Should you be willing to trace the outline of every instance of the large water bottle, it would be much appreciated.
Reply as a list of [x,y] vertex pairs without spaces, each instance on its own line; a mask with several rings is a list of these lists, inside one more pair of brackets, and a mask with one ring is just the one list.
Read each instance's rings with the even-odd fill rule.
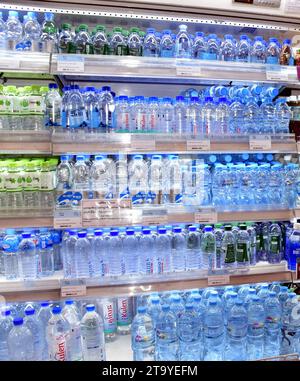
[[261,110],[257,104],[254,97],[247,97],[247,100],[244,107],[244,120],[245,126],[243,130],[243,133],[248,134],[254,133],[255,134],[260,133],[260,124],[263,119],[262,120]]
[[73,182],[74,190],[82,192],[83,196],[84,196],[84,192],[89,190],[89,174],[90,170],[87,164],[86,163],[84,155],[77,155],[76,158],[76,162],[73,169]]
[[201,253],[200,248],[201,236],[199,232],[197,231],[197,227],[195,226],[189,226],[189,231],[187,235],[187,241],[186,262],[186,269],[189,270],[196,270],[201,268]]
[[72,26],[67,23],[63,23],[61,27],[61,31],[58,36],[57,40],[57,44],[59,53],[76,53],[76,49],[74,43],[74,35],[72,31]]
[[24,30],[24,38],[27,49],[31,51],[36,52],[41,51],[41,40],[40,42],[41,35],[42,29],[41,31],[41,26],[37,20],[37,16],[35,12],[27,12],[27,16],[23,26]]
[[217,103],[216,102],[215,115],[215,125],[214,134],[221,136],[225,134],[228,134],[230,130],[229,107],[227,99],[225,97],[221,97]]
[[92,255],[92,263],[91,263],[93,270],[93,277],[102,277],[106,275],[108,270],[108,265],[106,256],[107,250],[107,243],[108,241],[104,239],[103,235],[103,231],[99,229],[97,229],[94,233],[94,239]]
[[198,135],[203,133],[203,127],[201,123],[201,108],[200,104],[199,99],[198,97],[192,97],[188,103],[186,108],[185,109],[185,128],[184,132],[188,134]]
[[266,50],[265,41],[264,41],[262,36],[256,36],[254,39],[253,46],[252,44],[250,56],[250,61],[254,63],[265,63],[266,61]]
[[33,335],[30,331],[24,324],[23,318],[18,317],[13,320],[14,326],[9,333],[7,339],[9,354],[9,359],[12,361],[35,361],[34,339]]
[[174,107],[174,114],[175,118],[174,129],[174,133],[183,134],[190,132],[190,130],[188,126],[187,127],[188,108],[187,110],[188,104],[186,100],[185,100],[183,96],[178,96],[177,95],[176,100]]
[[6,311],[1,311],[0,318],[0,361],[9,361],[8,343],[7,339],[10,332],[13,328],[13,319],[11,315],[11,311],[8,309],[4,310]]
[[138,96],[134,98],[134,101],[130,108],[131,118],[130,117],[131,121],[130,131],[133,132],[137,132],[144,131],[146,130],[147,122],[147,108],[145,100],[146,99],[142,96]]
[[187,26],[185,25],[179,25],[179,31],[176,37],[175,46],[175,57],[178,58],[190,58],[192,49],[191,48],[192,45],[190,37],[187,31]]
[[247,359],[246,345],[247,337],[247,333],[248,321],[247,312],[241,300],[237,299],[234,304],[231,308],[228,313],[227,320],[227,337],[225,349],[224,354],[224,360],[239,361],[243,361]]
[[224,35],[224,40],[221,45],[220,50],[220,55],[222,60],[225,61],[235,61],[236,57],[236,45],[233,36],[229,34],[225,34],[227,35]]
[[131,342],[131,346],[133,353],[133,361],[149,361],[154,360],[155,346],[155,333],[153,323],[151,318],[146,312],[146,306],[139,306],[136,314],[133,320],[132,325]]
[[87,233],[84,231],[80,232],[79,231],[77,236],[78,236],[77,240],[75,244],[75,258],[76,276],[79,278],[87,278],[91,276],[90,271],[91,265],[90,267],[91,255],[92,249],[89,241],[87,238]]
[[179,346],[178,348],[177,324],[175,315],[170,311],[170,305],[162,305],[162,311],[159,315],[156,324],[156,352],[155,356],[157,361],[174,361],[178,360],[178,354]]
[[50,53],[54,53],[56,52],[57,40],[58,35],[57,34],[57,28],[54,19],[54,14],[50,12],[45,12],[44,15],[44,21],[42,25],[42,31],[40,40],[41,42],[41,50],[44,52]]
[[121,131],[128,132],[130,131],[130,110],[129,106],[128,97],[126,96],[119,96],[117,100],[115,97],[115,108],[113,125],[114,129]]
[[155,262],[156,260],[154,272],[158,274],[160,274],[167,273],[171,271],[171,242],[170,238],[167,234],[167,230],[164,228],[159,228],[158,231],[158,235],[155,240],[155,248],[156,252],[155,257]]
[[236,60],[239,62],[249,62],[250,58],[250,44],[246,35],[241,35],[240,38],[240,40],[237,45],[236,56]]
[[241,98],[235,97],[229,107],[229,117],[230,129],[230,133],[236,135],[236,134],[240,134],[242,131],[245,120],[244,118],[245,116],[245,108],[243,104],[240,99]]
[[[37,314],[38,320],[42,323],[43,329],[43,337],[46,338],[46,329],[48,324],[48,322],[51,317],[50,305],[48,301],[47,303],[46,301],[41,303],[40,308]],[[48,344],[46,339],[44,341],[44,346],[42,350],[42,360],[48,360]]]
[[283,258],[282,237],[282,231],[278,223],[273,222],[271,226],[270,225],[269,236],[270,241],[269,245],[268,260],[269,263],[280,263]]
[[45,118],[45,125],[48,127],[56,126],[60,126],[61,124],[61,112],[62,100],[60,95],[57,89],[59,89],[58,88],[57,84],[49,84],[49,91],[46,95],[45,100],[46,111]]
[[64,272],[64,277],[67,278],[76,278],[75,254],[75,244],[77,240],[77,234],[75,230],[71,230],[67,231],[63,238],[62,245],[63,266]]
[[0,50],[6,50],[7,48],[7,27],[4,21],[2,16],[2,12],[0,12]]
[[142,230],[143,234],[140,239],[139,242],[140,247],[139,264],[139,272],[144,275],[150,275],[154,273],[155,259],[154,252],[155,248],[155,244],[153,234],[152,236],[151,231],[148,227]]
[[247,348],[248,360],[256,360],[262,358],[264,354],[264,332],[265,316],[265,312],[263,304],[258,296],[253,296],[252,302],[249,306],[248,311],[248,320],[247,343]]
[[15,50],[16,46],[21,39],[22,39],[23,31],[23,27],[19,19],[19,13],[16,11],[9,11],[8,14],[8,18],[6,22],[7,34],[7,48],[10,50]]
[[162,186],[163,188],[162,179],[163,179],[162,174],[163,163],[162,162],[162,156],[160,155],[153,155],[151,158],[149,169],[149,191],[147,197],[147,201],[148,203],[157,204],[161,204],[162,202]]
[[110,233],[110,238],[108,243],[109,247],[109,252],[113,254],[109,256],[108,261],[108,267],[109,275],[114,276],[119,276],[125,273],[125,267],[124,258],[122,254],[123,250],[123,246],[122,239],[120,238],[118,230],[112,230]]
[[209,361],[215,361],[223,359],[224,338],[224,325],[222,309],[218,304],[217,301],[212,299],[213,300],[209,300],[208,305],[204,313],[204,360]]
[[299,353],[300,324],[299,313],[298,314],[299,308],[299,303],[297,295],[293,292],[288,294],[288,297],[282,308],[282,339],[281,343],[280,354],[284,354]]
[[19,245],[19,253],[21,272],[21,277],[25,280],[32,280],[37,278],[38,263],[37,258],[36,245],[34,241],[31,237],[31,234],[25,231],[22,235],[22,239]]
[[92,54],[92,42],[91,37],[88,30],[88,26],[84,24],[81,24],[76,30],[76,34],[74,40],[74,45],[76,49],[76,53],[83,54]]
[[154,296],[150,299],[150,303],[148,303],[147,310],[147,312],[151,318],[154,329],[156,328],[156,325],[157,319],[162,310],[162,305],[161,305],[159,296]]
[[213,271],[216,267],[216,242],[212,227],[210,226],[205,226],[203,236],[202,234],[201,243],[201,258],[202,268],[205,270]]
[[175,227],[173,230],[172,247],[172,261],[171,259],[172,266],[171,264],[172,271],[185,271],[186,269],[186,253],[187,247],[186,238],[182,231],[183,230],[179,227]]
[[175,119],[174,108],[172,100],[172,98],[164,97],[160,105],[160,116],[159,120],[160,120],[159,124],[159,128],[160,132],[165,133],[171,133],[174,131]]
[[3,250],[4,268],[4,272],[6,280],[15,279],[19,279],[19,257],[18,252],[19,240],[17,235],[14,229],[7,229],[6,234],[3,240],[2,246]]
[[204,59],[207,60],[215,60],[219,59],[220,53],[220,44],[216,34],[209,34],[206,39],[206,50],[203,56]]
[[146,196],[148,192],[148,166],[142,155],[134,155],[130,161],[128,167],[128,181],[129,191],[132,199],[132,203],[135,205],[143,204],[145,200]]
[[249,234],[247,231],[247,226],[245,225],[240,225],[240,229],[238,233],[237,232],[236,243],[236,254],[237,268],[244,271],[248,271],[249,270],[250,262],[250,239]]
[[202,108],[201,113],[201,124],[203,133],[208,135],[213,134],[215,134],[215,129],[216,107],[213,101],[213,97],[205,97],[205,102]]
[[278,40],[275,38],[270,38],[269,41],[266,51],[266,63],[269,64],[279,64],[280,53],[280,49],[278,45]]
[[68,339],[68,361],[81,361],[83,358],[82,348],[81,341],[80,316],[75,304],[73,300],[66,300],[65,305],[62,311],[62,315],[64,319],[68,322],[70,329],[70,335]]
[[276,122],[276,112],[274,104],[271,99],[270,97],[265,97],[267,98],[264,98],[260,107],[261,114],[261,118],[260,133],[267,133],[272,134],[275,132]]
[[138,272],[139,247],[139,243],[137,237],[136,237],[134,229],[127,229],[125,239],[124,237],[122,245],[123,247],[123,257],[125,269],[125,273],[129,275],[137,274]]
[[44,330],[42,322],[37,318],[36,312],[34,308],[28,307],[30,308],[26,308],[25,312],[24,325],[28,328],[31,333],[33,337],[34,353],[34,360],[37,361],[41,361],[42,359],[43,349],[45,345],[44,340],[45,342]]
[[148,28],[144,39],[143,48],[143,56],[150,57],[158,57],[159,55],[159,42],[155,34],[155,29],[153,28]]
[[222,252],[221,257],[222,261],[221,266],[228,272],[235,272],[236,268],[236,251],[235,238],[232,232],[232,226],[228,225],[224,227],[224,232],[222,238],[221,248]]
[[48,322],[46,330],[46,337],[48,346],[49,358],[50,361],[68,361],[68,340],[70,333],[70,326],[61,313],[61,307],[57,306],[52,309],[52,314]]
[[174,315],[177,319],[178,318],[183,314],[185,310],[185,306],[183,301],[179,294],[175,293],[173,295],[172,293],[169,299],[170,305],[170,310]]
[[98,302],[98,310],[100,311],[103,321],[104,325],[104,329],[105,339],[107,342],[111,342],[117,339],[117,308],[116,299],[112,298],[104,298]]
[[267,357],[278,356],[280,353],[281,326],[281,306],[279,301],[275,292],[270,291],[269,296],[265,301],[264,305],[266,317],[265,324],[265,337],[264,356]]
[[199,323],[199,316],[194,310],[193,304],[188,304],[185,306],[185,310],[182,315],[178,317],[177,323],[177,327],[179,342],[179,354],[178,358],[182,361],[197,361],[201,360],[201,327]]
[[38,252],[38,266],[39,276],[44,277],[51,276],[54,272],[54,263],[53,244],[51,235],[47,228],[40,228],[40,232],[38,238],[38,246],[37,244]]
[[95,93],[95,88],[91,86],[87,86],[85,90],[84,95],[85,110],[86,116],[86,121],[88,129],[92,132],[94,132],[97,127],[98,129],[100,123],[99,119],[99,115],[98,102],[97,97]]
[[288,133],[289,133],[289,127],[290,121],[292,117],[292,112],[286,102],[286,98],[278,98],[276,102],[275,111],[277,123],[275,126],[275,133],[281,134]]
[[71,129],[75,129],[80,128],[85,126],[86,122],[86,118],[85,107],[83,97],[79,90],[79,86],[77,85],[73,85],[71,86],[70,87],[70,91],[68,97],[68,103],[66,120],[69,122],[69,126]]

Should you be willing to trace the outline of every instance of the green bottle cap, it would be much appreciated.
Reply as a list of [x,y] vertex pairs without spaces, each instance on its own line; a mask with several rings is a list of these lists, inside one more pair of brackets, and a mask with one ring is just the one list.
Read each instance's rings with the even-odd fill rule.
[[40,94],[44,94],[48,93],[49,89],[49,88],[45,86],[41,86],[39,90]]
[[127,30],[123,30],[122,33],[122,34],[124,37],[128,37],[129,36],[129,32]]
[[63,23],[61,26],[61,29],[64,30],[71,30],[71,25],[67,23]]
[[222,228],[223,224],[219,223],[218,223],[214,225],[216,226],[214,227],[218,228]]
[[105,26],[101,25],[97,25],[94,29],[96,31],[101,31],[105,32],[106,30]]
[[144,31],[139,31],[138,34],[139,32],[139,36],[143,38],[146,34]]
[[35,94],[39,94],[40,90],[40,86],[36,85],[32,85],[31,88],[32,88],[32,92]]
[[13,86],[9,85],[11,86],[6,86],[5,88],[8,94],[9,93],[16,93],[16,86]]
[[131,27],[133,28],[130,28],[129,32],[130,30],[130,33],[139,33],[140,29],[136,27]]
[[81,24],[78,26],[78,30],[81,31],[88,31],[88,25],[84,24]]
[[121,33],[122,32],[122,28],[120,27],[115,27],[114,29],[113,27],[113,32],[120,32]]

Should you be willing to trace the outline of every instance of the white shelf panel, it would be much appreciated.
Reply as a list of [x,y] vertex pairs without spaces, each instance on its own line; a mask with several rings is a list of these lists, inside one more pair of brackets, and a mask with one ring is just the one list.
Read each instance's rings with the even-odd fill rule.
[[0,66],[0,72],[23,72],[39,74],[48,74],[50,69],[50,53],[41,53],[10,51],[1,52]]

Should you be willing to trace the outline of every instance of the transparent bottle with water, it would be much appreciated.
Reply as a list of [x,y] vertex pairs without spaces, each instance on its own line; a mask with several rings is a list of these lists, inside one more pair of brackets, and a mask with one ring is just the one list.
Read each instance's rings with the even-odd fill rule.
[[132,323],[131,336],[131,346],[133,353],[133,361],[154,361],[155,349],[155,332],[153,322],[150,316],[146,312],[146,306],[138,306],[137,313],[134,318]]
[[266,53],[266,63],[269,64],[279,64],[280,53],[280,49],[278,45],[278,40],[275,38],[270,38],[267,46]]
[[115,106],[114,121],[113,125],[115,129],[120,131],[129,132],[130,130],[130,110],[127,96],[119,96],[117,100],[115,98]]
[[9,359],[12,361],[35,361],[34,354],[35,356],[34,345],[34,339],[33,335],[24,323],[24,319],[20,317],[16,317],[13,321],[14,326],[9,333],[7,339],[9,354]]
[[170,311],[170,305],[162,305],[162,311],[159,315],[156,324],[156,350],[155,357],[157,361],[174,361],[178,360],[179,345],[177,331],[177,323],[175,315]]
[[236,270],[236,251],[235,240],[234,236],[232,232],[232,228],[230,225],[226,225],[224,229],[224,232],[222,238],[221,248],[222,252],[222,256],[221,257],[223,261],[222,266],[227,272],[235,272]]
[[266,298],[264,305],[266,315],[265,326],[265,334],[264,357],[271,357],[280,355],[281,326],[281,306],[277,296],[274,291],[270,291],[268,298]]
[[240,225],[240,229],[238,233],[237,232],[236,247],[236,256],[237,268],[240,270],[244,271],[248,271],[249,269],[250,263],[250,259],[249,255],[250,251],[250,240],[246,225]]
[[44,21],[42,25],[41,38],[40,37],[41,44],[41,48],[42,52],[53,53],[57,52],[57,41],[58,33],[54,18],[54,14],[50,12],[45,12],[44,15]]
[[215,132],[215,127],[216,107],[212,97],[205,97],[204,104],[201,111],[201,119],[202,131],[203,133],[208,135],[216,133]]
[[3,239],[2,247],[3,251],[4,269],[4,274],[6,279],[9,280],[18,279],[20,275],[19,270],[19,254],[18,250],[19,242],[18,236],[14,229],[7,229],[5,237]]
[[42,323],[38,318],[36,314],[36,310],[34,308],[30,307],[25,310],[24,325],[24,326],[28,328],[31,333],[33,337],[34,356],[34,360],[37,361],[41,361],[42,359],[42,355],[44,346],[44,342],[45,340],[43,327]]
[[224,325],[222,309],[218,304],[216,300],[209,300],[206,309],[204,313],[203,323],[204,331],[204,361],[212,361],[223,360],[224,340],[225,340]]
[[235,61],[236,57],[236,45],[232,35],[228,34],[226,34],[225,36],[224,34],[224,39],[221,45],[220,50],[220,55],[222,60],[225,61]]
[[94,30],[94,34],[92,36],[92,47],[94,54],[99,54],[103,55],[107,53],[108,41],[106,30],[105,26],[101,25],[97,25]]
[[172,259],[171,264],[172,262],[172,271],[185,271],[186,269],[186,252],[187,248],[186,237],[183,233],[181,228],[176,226],[173,230],[172,247]]
[[7,27],[5,22],[4,21],[2,16],[3,16],[2,12],[0,12],[0,50],[7,50]]
[[191,48],[191,42],[190,37],[187,31],[187,26],[185,25],[180,25],[179,27],[179,31],[176,37],[175,46],[175,57],[178,58],[190,58],[192,49]]
[[52,314],[49,320],[46,327],[46,338],[48,347],[49,361],[68,361],[68,340],[70,333],[70,326],[69,324],[62,315],[61,307],[55,306],[52,310]]
[[150,275],[154,273],[155,259],[154,252],[155,248],[155,244],[153,235],[151,234],[151,230],[148,228],[144,228],[142,232],[143,232],[143,234],[140,239],[139,243],[140,247],[139,264],[139,270],[140,274],[146,275]]
[[64,308],[62,310],[62,315],[69,325],[70,329],[70,335],[68,339],[68,361],[82,361],[83,357],[81,341],[80,316],[75,304],[73,300],[66,300]]
[[146,115],[146,130],[149,132],[156,132],[161,131],[160,126],[160,107],[159,102],[157,97],[150,97],[148,103],[149,101],[147,108],[148,111]]
[[91,255],[92,249],[89,241],[87,238],[87,233],[84,231],[80,231],[82,232],[78,232],[77,236],[78,236],[77,240],[75,244],[75,260],[76,276],[79,278],[88,278],[91,276],[90,271],[91,265],[90,267]]
[[9,360],[8,341],[8,336],[10,332],[13,328],[13,319],[11,315],[11,311],[8,309],[4,309],[6,310],[1,311],[0,316],[0,361],[7,361]]
[[54,271],[54,263],[53,244],[51,234],[47,228],[40,228],[40,232],[38,238],[37,252],[38,256],[38,262],[39,276],[44,277],[53,275]]
[[252,44],[250,56],[250,61],[254,63],[260,63],[264,64],[266,61],[266,46],[262,36],[256,36],[254,39],[253,46]]
[[70,86],[70,91],[68,97],[68,102],[66,118],[69,123],[69,125],[70,129],[75,130],[79,128],[84,127],[86,123],[86,117],[85,106],[82,94],[80,93],[78,85],[74,85]]
[[197,97],[191,97],[190,101],[188,102],[186,108],[185,106],[186,123],[186,127],[184,131],[182,131],[186,133],[196,135],[203,134],[203,126],[201,122],[201,115],[202,109],[200,105],[199,98]]
[[122,247],[123,249],[123,259],[125,268],[124,272],[128,275],[136,275],[138,272],[138,264],[139,250],[138,245],[139,245],[137,237],[136,237],[134,229],[127,229],[126,231],[126,235],[123,241]]
[[265,313],[264,306],[261,300],[258,296],[253,296],[252,302],[249,306],[248,310],[248,319],[247,342],[247,348],[248,360],[256,360],[262,358],[264,354],[264,337],[265,317]]
[[204,34],[203,32],[196,32],[195,35],[195,37],[192,44],[192,54],[193,58],[200,59],[204,59],[204,55],[206,51],[206,43],[205,39]]
[[290,108],[287,104],[286,102],[286,98],[278,98],[276,101],[275,111],[277,123],[275,126],[275,133],[282,134],[289,133],[289,127],[290,121],[292,118],[292,112]]
[[202,268],[205,270],[214,271],[216,268],[216,243],[215,236],[213,232],[213,228],[210,226],[205,226],[201,240],[201,258]]
[[206,50],[204,54],[204,59],[209,60],[215,60],[219,59],[220,53],[220,44],[218,38],[216,34],[209,34],[206,39]]
[[236,60],[239,62],[249,62],[250,58],[250,49],[251,49],[249,41],[247,36],[245,35],[241,35],[240,38],[240,40],[237,45],[236,56]]
[[37,278],[38,263],[37,256],[36,245],[34,241],[31,237],[31,234],[27,232],[22,232],[22,238],[19,244],[19,255],[20,261],[21,277],[25,280],[32,280]]
[[144,39],[143,46],[143,56],[148,57],[158,57],[159,55],[159,42],[155,34],[155,29],[153,28],[148,28]]
[[28,44],[29,50],[34,52],[38,52],[41,51],[41,35],[42,31],[41,26],[37,20],[37,16],[35,12],[27,12],[27,16],[23,26],[24,32],[25,45],[26,44]]
[[162,32],[162,36],[160,40],[160,55],[161,57],[170,58],[174,56],[174,52],[175,44],[170,30],[165,30]]
[[6,22],[7,34],[7,46],[8,50],[14,50],[16,49],[16,45],[21,41],[23,34],[23,28],[22,24],[19,19],[19,13],[16,11],[9,11],[8,14],[8,18]]

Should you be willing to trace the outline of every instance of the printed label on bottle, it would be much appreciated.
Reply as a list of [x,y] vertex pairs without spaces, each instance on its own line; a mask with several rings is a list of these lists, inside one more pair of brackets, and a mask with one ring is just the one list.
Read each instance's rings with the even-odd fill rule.
[[247,262],[249,261],[248,252],[248,247],[247,243],[243,243],[239,242],[241,243],[237,243],[237,247],[236,252],[237,250],[236,257],[237,262]]
[[147,257],[145,262],[146,268],[146,274],[153,274],[154,272],[154,266],[153,259],[148,257]]
[[12,191],[12,190],[16,191],[20,191],[22,190],[23,182],[23,178],[20,173],[16,172],[12,173],[8,172],[5,178],[5,187],[8,191]]
[[268,56],[266,60],[266,63],[269,64],[279,64],[279,58],[276,56]]
[[97,354],[98,360],[101,361],[105,361],[104,343],[102,343],[101,335],[98,328],[96,332],[95,333],[95,328],[86,326],[83,331],[82,336],[82,341],[84,353],[85,351],[88,359],[89,357],[89,352],[92,358]]
[[138,131],[144,131],[146,128],[146,114],[144,113],[139,113],[141,112],[137,113],[135,121],[136,121],[135,125],[135,129]]
[[55,361],[65,361],[67,360],[66,355],[66,337],[65,334],[63,334],[53,337],[51,337],[51,345],[49,346],[49,350],[50,360]]
[[53,172],[40,172],[40,182],[41,180],[40,188],[41,190],[50,191],[55,189],[54,183],[54,179]]
[[104,334],[108,334],[116,332],[117,321],[116,316],[115,304],[113,302],[109,301],[103,301],[102,306],[103,304],[103,312],[104,330]]
[[23,187],[25,190],[34,189],[39,189],[40,187],[40,180],[39,173],[36,171],[28,172],[27,170],[24,174],[25,178],[25,183],[24,181]]
[[225,263],[234,263],[235,261],[235,248],[234,244],[227,244],[226,248],[225,249]]
[[132,323],[132,315],[130,299],[128,298],[118,298],[117,301],[117,310],[118,308],[117,315],[117,325],[120,326],[126,326]]
[[280,237],[278,236],[271,236],[270,245],[270,252],[273,254],[279,254],[280,242]]

